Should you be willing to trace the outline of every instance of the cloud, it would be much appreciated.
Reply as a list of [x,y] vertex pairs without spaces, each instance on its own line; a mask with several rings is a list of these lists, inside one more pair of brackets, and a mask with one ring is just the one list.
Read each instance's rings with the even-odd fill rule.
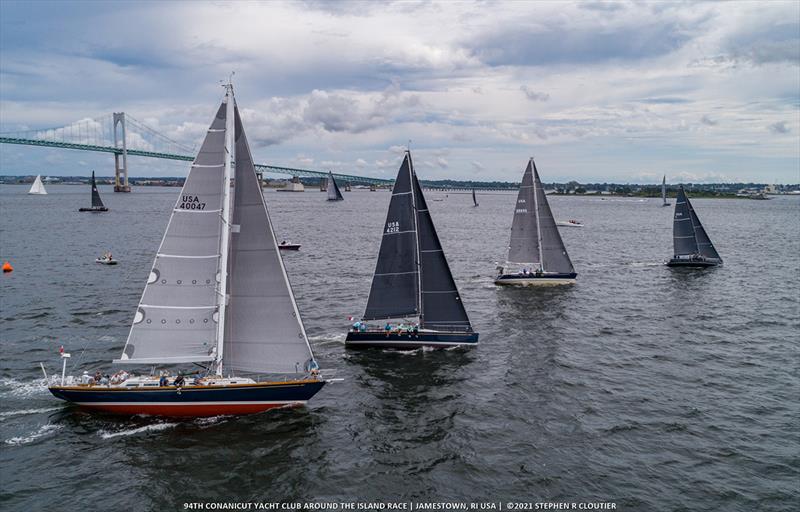
[[436,162],[437,165],[442,169],[446,169],[450,166],[448,162],[445,158],[440,156],[441,157],[437,157]]
[[470,164],[474,170],[478,171],[482,171],[485,170],[485,166],[481,163],[478,161],[474,160],[470,162]]
[[539,101],[544,102],[548,101],[550,97],[548,93],[534,91],[530,87],[526,85],[520,86],[520,90],[524,92],[527,98],[532,101]]
[[787,124],[785,121],[777,122],[768,126],[769,131],[775,134],[786,134],[790,132],[790,130],[787,126]]
[[355,165],[359,168],[363,168],[367,166],[367,162],[363,159],[362,158],[358,158],[355,163]]
[[700,121],[703,124],[709,126],[715,126],[719,124],[719,122],[711,119],[708,115],[703,115]]

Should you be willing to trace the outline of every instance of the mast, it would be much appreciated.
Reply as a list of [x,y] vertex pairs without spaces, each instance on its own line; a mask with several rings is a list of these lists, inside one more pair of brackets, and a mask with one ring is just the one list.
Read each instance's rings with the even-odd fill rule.
[[223,189],[222,210],[220,214],[222,219],[221,226],[218,297],[217,298],[218,310],[216,361],[216,374],[222,376],[225,324],[225,316],[227,301],[227,278],[230,235],[231,203],[230,196],[231,174],[232,170],[231,163],[235,156],[233,148],[234,128],[234,121],[233,108],[234,104],[232,83],[225,84],[226,92],[226,113],[225,156],[223,180]]
[[416,243],[415,252],[417,275],[417,309],[419,313],[419,323],[422,327],[424,314],[423,305],[422,282],[422,274],[418,222],[418,201],[416,197],[414,182],[415,173],[413,169],[413,164],[409,148],[406,152],[408,156],[409,164],[409,180],[411,184],[411,191],[414,227]]
[[535,216],[536,222],[538,246],[539,258],[539,264],[542,271],[544,271],[544,265],[542,245],[542,239],[540,221],[538,199],[536,192],[536,185],[538,173],[535,168],[535,163],[531,156],[531,162],[534,169],[535,174],[533,177],[533,191]]

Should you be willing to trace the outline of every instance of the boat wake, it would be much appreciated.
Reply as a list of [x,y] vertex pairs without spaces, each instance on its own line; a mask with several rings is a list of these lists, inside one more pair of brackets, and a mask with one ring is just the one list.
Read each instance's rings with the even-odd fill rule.
[[5,444],[15,446],[28,444],[47,436],[62,428],[62,425],[46,424],[37,429],[36,431],[26,436],[13,437],[9,439],[5,440]]
[[129,436],[147,432],[161,431],[178,426],[178,423],[170,423],[157,423],[131,429],[127,429],[114,432],[103,430],[98,431],[98,435],[103,439],[110,439],[122,436]]
[[43,379],[37,379],[30,381],[20,381],[9,378],[2,378],[0,381],[0,396],[4,395],[8,396],[25,397],[29,397],[42,394],[47,394],[47,382]]
[[60,410],[60,407],[47,407],[49,408],[27,409],[15,410],[3,412],[0,412],[0,422],[7,418],[22,415],[38,414]]

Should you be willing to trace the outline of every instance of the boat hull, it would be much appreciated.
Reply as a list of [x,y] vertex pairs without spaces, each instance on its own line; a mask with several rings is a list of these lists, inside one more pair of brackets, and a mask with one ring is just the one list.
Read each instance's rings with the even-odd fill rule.
[[457,346],[475,345],[478,343],[479,333],[471,332],[436,332],[400,333],[392,332],[388,333],[373,331],[361,332],[349,331],[345,341],[346,348],[372,348],[376,347],[409,350],[425,347],[436,348],[445,348]]
[[522,275],[516,274],[505,274],[498,276],[495,280],[495,285],[512,286],[546,286],[555,285],[574,284],[576,281],[577,273],[555,273],[551,274],[544,274],[540,276],[533,274]]
[[85,208],[79,208],[78,212],[89,212],[94,213],[107,212],[109,208],[105,207],[92,207],[88,208],[84,207]]
[[674,259],[670,259],[666,264],[667,266],[672,267],[689,267],[700,268],[713,267],[721,265],[723,263],[720,261],[706,260],[690,260]]
[[202,386],[135,388],[92,386],[52,386],[48,389],[56,397],[87,409],[126,415],[149,415],[179,417],[202,417],[207,416],[253,414],[274,408],[302,406],[324,386],[325,380],[306,380],[300,381],[275,382],[218,386]]
[[278,245],[278,246],[280,250],[289,251],[298,251],[302,245],[298,244],[284,244],[282,245]]

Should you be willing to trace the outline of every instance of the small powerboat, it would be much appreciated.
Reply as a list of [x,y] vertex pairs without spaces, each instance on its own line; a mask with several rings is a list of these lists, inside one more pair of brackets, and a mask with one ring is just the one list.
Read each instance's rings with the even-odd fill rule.
[[286,241],[282,241],[278,246],[280,250],[297,251],[300,249],[301,245],[302,244],[298,244],[290,243]]
[[576,220],[570,220],[566,221],[557,221],[556,225],[560,226],[569,227],[584,227],[584,224]]
[[110,252],[106,252],[100,257],[96,258],[96,263],[107,265],[117,265],[119,260],[115,260]]

